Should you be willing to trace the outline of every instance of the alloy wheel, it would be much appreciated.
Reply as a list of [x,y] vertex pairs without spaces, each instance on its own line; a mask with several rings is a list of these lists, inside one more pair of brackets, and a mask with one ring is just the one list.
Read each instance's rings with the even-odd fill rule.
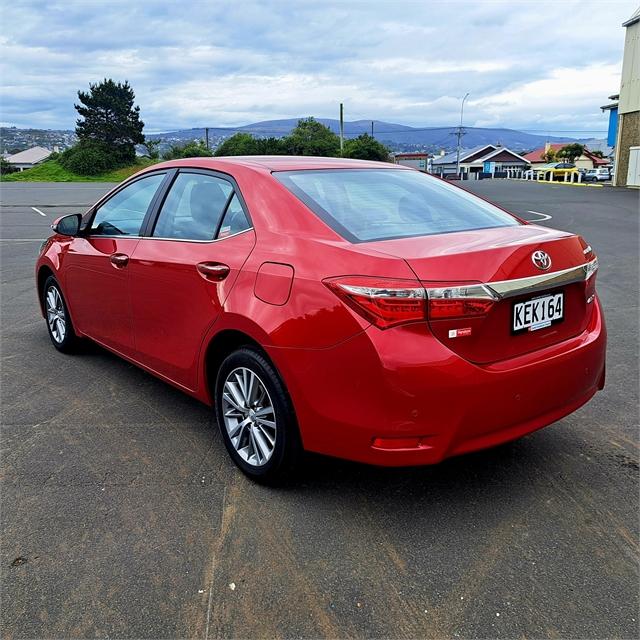
[[277,425],[274,407],[266,387],[260,378],[252,370],[245,367],[239,367],[230,372],[225,381],[222,396],[222,411],[226,429],[230,440],[236,452],[246,463],[256,467],[265,465],[272,456],[275,446],[277,434]]
[[66,321],[66,316],[63,302],[59,290],[54,286],[50,286],[47,291],[46,296],[46,308],[48,325],[52,336],[56,343],[61,344],[64,340],[67,332]]

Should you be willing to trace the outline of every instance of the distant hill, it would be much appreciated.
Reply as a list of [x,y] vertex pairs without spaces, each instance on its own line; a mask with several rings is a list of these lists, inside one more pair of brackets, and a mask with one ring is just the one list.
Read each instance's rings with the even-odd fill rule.
[[[376,120],[373,124],[374,136],[394,151],[407,151],[424,150],[434,153],[442,149],[449,151],[455,149],[456,139],[452,134],[457,127],[416,127]],[[575,142],[576,138],[564,137],[548,137],[505,128],[487,128],[465,127],[465,134],[461,142],[465,149],[481,145],[499,143],[516,151],[528,151],[543,146],[545,142]],[[34,146],[63,150],[76,142],[74,131],[64,130],[22,129],[14,127],[1,127],[0,131],[1,151],[13,153]],[[221,127],[209,127],[209,139],[212,148],[235,133],[244,132],[259,137],[281,137],[287,135],[297,124],[299,118],[262,121],[235,128]],[[170,144],[180,144],[192,139],[205,139],[205,128],[191,128],[147,135],[149,138],[162,139],[161,151],[166,150]],[[345,122],[345,134],[348,139],[364,133],[371,133],[371,120],[358,120]],[[606,141],[590,139],[579,141],[588,145],[591,149],[606,148]],[[335,132],[339,133],[339,122],[335,119],[317,118]]]
[[[374,121],[373,131],[375,137],[395,150],[424,149],[432,152],[442,148],[449,150],[455,148],[456,138],[452,134],[456,127],[415,127],[382,121]],[[556,142],[574,142],[576,138],[564,137],[548,137],[505,128],[484,128],[466,127],[462,145],[467,148],[485,144],[494,144],[499,143],[516,151],[530,150],[544,145],[545,141]],[[288,134],[297,125],[298,117],[289,119],[262,121],[235,128],[218,127],[209,129],[210,142],[215,143],[238,132],[249,133],[259,137],[281,137]],[[150,135],[148,137],[175,141],[205,138],[204,128],[195,128]],[[371,133],[371,120],[359,120],[345,122],[345,137],[352,137],[365,133]],[[339,121],[335,119],[317,118],[336,133],[339,133]]]

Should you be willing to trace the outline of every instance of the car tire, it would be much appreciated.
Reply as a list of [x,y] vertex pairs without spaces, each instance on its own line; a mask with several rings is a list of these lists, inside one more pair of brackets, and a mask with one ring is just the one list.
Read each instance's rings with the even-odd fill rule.
[[295,475],[302,455],[302,446],[293,406],[281,377],[266,357],[256,348],[244,347],[235,351],[225,358],[218,371],[215,386],[215,408],[218,425],[226,448],[231,458],[244,474],[256,482],[273,485],[283,483]]
[[42,292],[42,299],[49,336],[55,348],[59,351],[65,353],[72,353],[78,345],[78,339],[73,326],[66,302],[59,284],[53,276],[49,276],[44,284]]

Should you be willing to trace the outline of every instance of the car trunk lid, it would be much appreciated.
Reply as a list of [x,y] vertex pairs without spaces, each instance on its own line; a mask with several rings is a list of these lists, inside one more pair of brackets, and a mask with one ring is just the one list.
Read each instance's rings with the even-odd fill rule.
[[[506,359],[549,346],[577,335],[585,329],[590,318],[593,301],[595,277],[588,277],[584,265],[596,258],[579,236],[534,225],[515,226],[392,240],[370,243],[371,248],[404,259],[427,290],[429,297],[429,325],[434,335],[452,350],[471,362],[485,364]],[[539,322],[532,328],[514,330],[514,313],[522,320],[523,311],[536,321],[536,314],[545,305],[555,305],[553,318],[549,325]],[[457,296],[477,297],[476,304],[464,304],[464,311],[457,315],[447,309]],[[544,252],[550,258],[550,265],[536,266],[533,257],[536,252]],[[562,301],[556,296],[550,303],[548,295],[562,293]],[[518,304],[532,300],[536,301],[516,308]],[[557,319],[561,307],[562,319]]]

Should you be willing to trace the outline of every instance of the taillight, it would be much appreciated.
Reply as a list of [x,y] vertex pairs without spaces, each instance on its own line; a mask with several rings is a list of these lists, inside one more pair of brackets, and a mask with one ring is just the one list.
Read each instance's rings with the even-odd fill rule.
[[455,285],[443,287],[426,287],[428,301],[428,315],[431,320],[463,318],[486,315],[498,298],[487,286],[479,285]]
[[361,276],[345,276],[324,280],[324,284],[349,306],[377,327],[385,329],[405,323],[426,320],[426,293],[424,288],[418,281]]
[[597,257],[584,265],[585,275],[585,296],[587,303],[591,303],[595,299],[596,285],[596,276],[598,269],[598,260]]

